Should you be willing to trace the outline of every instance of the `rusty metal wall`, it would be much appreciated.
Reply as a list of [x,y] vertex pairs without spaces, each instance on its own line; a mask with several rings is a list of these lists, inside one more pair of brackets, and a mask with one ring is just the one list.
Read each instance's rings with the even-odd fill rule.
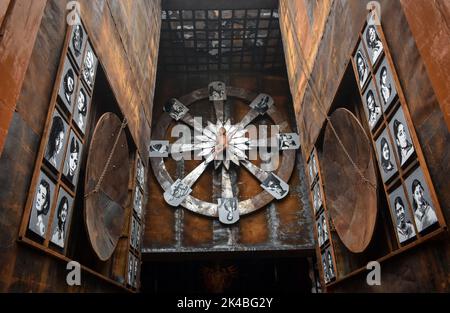
[[[305,181],[303,157],[298,152],[295,170],[290,180],[290,195],[281,201],[276,201],[252,214],[242,217],[238,224],[230,227],[224,226],[217,220],[192,213],[182,208],[172,208],[164,202],[162,191],[150,168],[149,173],[149,197],[146,214],[144,240],[142,252],[147,259],[172,252],[187,252],[212,253],[222,251],[274,251],[278,250],[303,252],[304,255],[313,253],[314,243],[312,232],[313,227]],[[229,86],[234,86],[257,92],[269,93],[274,99],[277,108],[294,129],[296,128],[287,79],[283,77],[265,75],[258,73],[227,73],[225,74],[165,75],[158,76],[155,101],[153,123],[155,127],[165,102],[172,97],[180,97],[197,89],[204,88],[212,80],[222,80]],[[262,188],[245,170],[241,170],[238,179],[240,196],[246,198]],[[213,174],[208,175],[204,175],[194,187],[193,195],[206,200],[215,190]],[[191,108],[192,114],[210,118],[213,113],[209,101],[195,103]],[[190,164],[185,168],[173,161],[166,162],[170,175],[181,174],[190,171],[196,165]],[[248,109],[248,104],[235,100],[232,105],[236,116],[244,116]]]
[[[14,70],[23,72],[23,86],[17,88],[17,102],[11,102],[14,106],[6,108],[13,113],[5,125],[9,128],[8,135],[4,137],[3,129],[0,127],[0,139],[6,139],[0,162],[0,291],[35,292],[51,291],[55,292],[76,291],[116,291],[121,290],[83,271],[82,276],[83,282],[81,287],[69,287],[66,283],[66,264],[27,246],[19,245],[16,240],[32,177],[35,162],[41,139],[67,27],[66,20],[66,5],[68,1],[53,0],[41,1],[20,1],[11,1],[21,13],[17,16],[6,15],[3,25],[10,23],[16,28],[15,32],[7,33],[7,42],[16,44],[4,45],[5,40],[1,40],[0,58],[5,58],[16,54],[20,57],[24,55],[23,49],[29,49],[29,65],[22,63]],[[98,1],[80,0],[82,17],[107,78],[121,110],[128,119],[128,126],[143,156],[147,156],[145,147],[150,137],[150,126],[160,27],[160,1],[130,0],[104,0]],[[24,29],[21,25],[29,22],[36,31],[36,40],[27,45],[18,40],[30,38],[21,34]],[[3,70],[0,85],[4,84]],[[0,109],[3,110],[3,99]],[[4,116],[1,110],[0,116]]]
[[[441,6],[444,1],[426,2],[436,8],[422,11],[419,18],[411,18],[412,12],[417,12],[420,5],[413,1],[385,0],[381,2],[381,22],[411,114],[437,194],[447,220],[450,216],[450,187],[448,183],[448,175],[450,168],[450,135],[442,109],[448,101],[448,88],[442,88],[447,82],[439,81],[441,76],[449,70],[448,62],[438,64],[444,68],[436,71],[431,48],[424,48],[424,34],[438,34],[436,38],[449,27],[445,22],[449,17],[448,6]],[[288,0],[280,2],[280,16],[285,17],[281,24],[284,38],[295,37],[289,45],[295,52],[286,52],[287,63],[294,64],[289,74],[289,78],[293,95],[301,86],[297,82],[304,72],[299,61],[292,59],[300,55],[299,49],[306,39],[294,34],[308,33],[318,43],[318,49],[313,62],[308,62],[312,73],[307,75],[310,84],[315,86],[319,94],[318,96],[326,111],[330,108],[346,68],[350,60],[350,55],[358,40],[358,34],[366,18],[366,4],[370,1],[355,1],[333,0],[323,31],[319,36],[310,33],[308,28],[294,23],[293,12],[287,9],[298,1]],[[450,290],[449,272],[450,254],[448,235],[441,240],[428,243],[383,264],[383,279],[382,286],[366,286],[365,275],[358,275],[333,287],[333,291],[416,291],[431,290],[446,291]],[[294,100],[301,137],[303,153],[309,153],[323,128],[325,117],[320,111],[310,86],[306,86]],[[446,56],[448,49],[448,39],[437,44]],[[421,24],[434,15],[440,16],[440,22]],[[416,38],[420,43],[420,49],[417,45]],[[439,90],[443,95],[438,98]],[[440,84],[433,83],[436,79]]]

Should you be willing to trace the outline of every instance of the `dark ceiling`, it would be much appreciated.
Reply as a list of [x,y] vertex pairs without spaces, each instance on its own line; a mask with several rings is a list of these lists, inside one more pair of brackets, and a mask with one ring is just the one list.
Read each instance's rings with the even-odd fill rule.
[[168,0],[163,2],[161,38],[159,57],[159,68],[169,72],[239,71],[285,71],[285,63],[278,16],[278,1],[268,0],[240,0],[215,1],[197,0],[184,1],[178,0]]

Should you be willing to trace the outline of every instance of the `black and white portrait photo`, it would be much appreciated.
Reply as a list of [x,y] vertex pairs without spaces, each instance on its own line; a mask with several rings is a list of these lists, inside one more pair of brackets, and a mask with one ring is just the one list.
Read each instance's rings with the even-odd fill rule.
[[93,90],[92,89],[94,85],[95,78],[97,66],[97,57],[96,57],[90,44],[88,42],[87,46],[86,51],[84,58],[82,70],[82,76],[89,89]]
[[64,67],[61,80],[59,89],[58,94],[64,105],[66,109],[70,112],[72,112],[72,107],[74,100],[75,96],[76,80],[77,80],[75,72],[71,63],[67,56],[64,63]]
[[139,217],[141,217],[143,205],[143,195],[139,187],[137,185],[135,188],[134,195],[134,199],[133,206],[134,210]]
[[329,276],[327,263],[326,256],[324,253],[322,256],[322,266],[324,274],[324,277],[325,283],[329,283],[330,281],[330,276]]
[[382,114],[382,111],[380,103],[378,100],[377,94],[374,87],[373,82],[371,82],[368,89],[366,91],[364,95],[364,108],[367,115],[369,125],[370,129],[373,129],[379,120]]
[[78,127],[82,132],[84,134],[86,127],[88,113],[90,105],[90,101],[91,99],[89,95],[86,91],[82,84],[80,84],[80,87],[77,96],[74,108],[74,114],[73,112],[75,122]]
[[68,225],[70,224],[71,213],[72,209],[73,199],[62,187],[60,187],[56,206],[56,210],[53,217],[52,230],[51,242],[64,249],[67,236]]
[[397,167],[391,143],[390,138],[386,129],[384,129],[382,133],[376,141],[376,144],[378,156],[380,171],[382,177],[384,182],[390,179],[397,171]]
[[139,223],[137,221],[135,229],[135,245],[137,250],[141,249],[140,248],[141,229],[141,227]]
[[150,142],[149,151],[149,156],[152,157],[168,157],[169,153],[169,141],[165,140],[153,140]]
[[56,170],[60,170],[64,153],[64,146],[66,145],[67,139],[68,126],[60,114],[56,110],[53,114],[52,122],[50,130],[49,138],[47,144],[45,152],[45,158]]
[[133,280],[132,278],[133,283],[133,287],[135,287],[136,289],[138,282],[137,278],[139,267],[140,267],[140,263],[138,258],[134,257],[133,270]]
[[371,60],[372,65],[373,65],[377,62],[383,51],[383,45],[380,38],[377,30],[375,25],[369,25],[366,27],[365,34],[365,39],[366,47],[368,51],[369,55],[369,59]]
[[143,189],[144,189],[145,181],[145,170],[144,165],[142,161],[138,155],[137,159],[136,174],[136,178],[140,187]]
[[80,166],[80,162],[82,145],[80,140],[76,136],[74,132],[71,132],[69,141],[67,149],[65,161],[64,166],[64,172],[63,170],[64,175],[69,182],[75,186],[77,183]]
[[335,271],[333,259],[330,248],[329,247],[326,251],[327,268],[328,273],[330,280],[333,280],[335,277],[336,276]]
[[294,150],[299,148],[300,144],[299,135],[295,133],[280,133],[278,134],[279,148],[281,150]]
[[239,218],[238,203],[237,198],[219,198],[218,201],[218,207],[219,219],[222,223],[227,224],[232,224],[236,222]]
[[224,83],[222,82],[213,82],[208,85],[209,99],[211,101],[225,101],[227,98],[226,91],[226,87]]
[[313,151],[310,157],[309,164],[308,168],[309,167],[310,184],[311,186],[314,184],[316,176],[317,176],[318,172],[316,161],[316,157],[314,152]]
[[322,255],[322,266],[323,266],[325,282],[328,283],[332,281],[336,276],[333,259],[330,248],[327,248]]
[[322,206],[322,198],[319,183],[316,183],[313,189],[313,208],[315,213],[319,212],[319,211]]
[[269,95],[261,93],[251,102],[250,107],[255,110],[261,115],[265,114],[269,109],[273,106],[274,102],[273,98]]
[[45,238],[45,236],[49,220],[50,210],[52,205],[52,201],[55,189],[55,184],[47,177],[48,176],[41,171],[39,178],[38,178],[34,196],[28,228],[33,232],[40,236],[40,237]]
[[418,232],[422,232],[431,226],[437,223],[438,221],[436,213],[431,197],[430,191],[426,182],[423,172],[419,166],[408,178],[407,178],[405,182],[409,199],[412,206],[414,217],[415,222]]
[[78,24],[73,26],[72,32],[69,44],[69,48],[78,66],[82,65],[81,64],[82,59],[84,50],[87,40],[87,35],[85,31],[83,26],[80,24]]
[[268,177],[265,179],[261,185],[261,187],[269,193],[275,198],[279,200],[283,198],[288,194],[289,190],[289,185],[276,175],[274,173],[270,173]]
[[138,249],[138,244],[140,233],[140,229],[138,221],[133,217],[132,216],[131,231],[131,239],[130,241],[131,245],[134,249]]
[[390,205],[396,229],[398,239],[401,244],[407,241],[416,236],[416,233],[413,225],[409,208],[402,185],[400,185],[397,189],[392,192],[389,197],[390,199]]
[[391,70],[386,59],[386,57],[382,62],[376,74],[376,82],[381,98],[384,112],[392,104],[397,95],[396,89]]
[[319,217],[316,223],[317,223],[318,236],[319,246],[323,246],[328,240],[328,229],[326,220],[325,216],[325,212],[322,212]]
[[134,257],[130,252],[128,258],[127,275],[127,281],[130,286],[133,286],[134,284],[133,278],[134,278]]
[[391,133],[393,137],[396,148],[397,156],[399,157],[400,165],[403,166],[409,159],[413,155],[415,150],[412,141],[403,112],[400,107],[398,110],[390,122],[389,122]]
[[369,67],[367,61],[367,60],[363,51],[362,43],[360,43],[360,45],[354,57],[355,66],[357,70],[359,86],[362,90],[369,76]]
[[189,110],[185,105],[178,100],[174,98],[172,98],[165,104],[163,108],[164,112],[167,112],[173,119],[177,121],[184,117],[184,116]]
[[165,191],[164,196],[165,201],[172,206],[179,206],[183,201],[192,191],[193,190],[180,179],[178,179]]

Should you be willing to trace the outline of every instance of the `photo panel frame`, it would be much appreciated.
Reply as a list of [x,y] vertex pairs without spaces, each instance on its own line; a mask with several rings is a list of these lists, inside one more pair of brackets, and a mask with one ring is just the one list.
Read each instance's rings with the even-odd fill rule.
[[83,147],[81,140],[77,136],[73,130],[72,130],[70,134],[69,141],[67,145],[67,149],[64,163],[63,176],[68,180],[71,185],[75,186],[77,185],[81,162],[81,158]]
[[322,247],[328,242],[329,238],[329,231],[325,211],[323,211],[319,216],[319,217],[316,222],[317,223],[318,231],[318,238],[319,246]]
[[261,93],[251,102],[249,106],[253,109],[257,111],[260,115],[264,115],[274,104],[274,100],[271,96],[267,94]]
[[377,71],[375,75],[376,83],[381,99],[382,107],[385,113],[395,102],[398,97],[396,86],[393,76],[392,70],[386,58],[383,58]]
[[69,194],[63,187],[59,187],[58,195],[54,214],[53,218],[51,235],[50,240],[53,243],[63,249],[66,247],[67,240],[70,222],[71,222],[71,219],[73,207],[73,198]]
[[321,192],[320,187],[320,183],[318,182],[314,185],[313,190],[313,203],[314,213],[317,214],[320,210],[321,209],[323,204]]
[[329,283],[336,278],[336,273],[335,269],[333,256],[331,252],[331,248],[329,247],[325,249],[321,255],[323,271],[324,271],[324,275],[325,283]]
[[132,286],[135,288],[137,288],[138,282],[138,278],[137,280],[138,274],[138,273],[140,262],[138,258],[134,256],[133,255],[134,260],[133,265],[133,282]]
[[145,182],[145,168],[143,163],[140,157],[138,156],[137,155],[136,174],[136,178],[139,185],[142,190],[144,190]]
[[33,199],[31,206],[31,211],[29,220],[28,229],[39,236],[44,239],[47,231],[49,220],[51,208],[53,204],[53,201],[55,189],[55,183],[41,170],[35,186],[34,194]]
[[163,108],[164,112],[168,113],[170,117],[177,121],[181,119],[188,113],[189,110],[190,109],[177,99],[175,98],[171,98],[173,99],[168,100],[164,106]]
[[412,206],[412,209],[416,226],[419,233],[423,232],[432,226],[439,223],[436,211],[436,205],[433,201],[430,190],[421,167],[418,167],[406,178],[405,183],[409,200]]
[[62,74],[60,79],[58,92],[58,96],[63,107],[67,112],[71,113],[74,110],[72,110],[75,97],[76,89],[78,82],[78,77],[74,68],[67,54],[65,57]]
[[133,209],[136,213],[139,218],[141,218],[143,206],[143,195],[138,185],[136,185],[134,193]]
[[75,61],[77,68],[80,68],[83,60],[84,52],[88,39],[87,33],[82,23],[80,23],[73,26],[72,29],[69,41],[69,50],[71,54]]
[[132,217],[131,228],[131,238],[130,243],[133,249],[139,250],[140,242],[140,237],[141,227],[139,222],[136,218]]
[[83,84],[79,84],[79,86],[73,110],[73,120],[80,131],[84,136],[85,132],[91,105],[91,95],[87,92],[86,88]]
[[414,144],[411,137],[408,125],[405,118],[402,107],[399,107],[389,122],[389,127],[393,138],[394,148],[401,166],[405,166],[415,153],[415,149]]
[[310,186],[312,187],[315,182],[317,174],[318,174],[318,170],[317,166],[316,161],[315,151],[313,151],[310,156],[309,165],[308,163],[310,182]]
[[289,185],[285,182],[279,177],[275,174],[271,172],[268,176],[260,185],[261,187],[275,198],[277,199],[281,199],[285,197],[288,193],[289,191]]
[[300,139],[298,134],[296,133],[279,133],[278,135],[277,133],[278,142],[278,146],[281,151],[286,150],[295,150],[299,148],[300,146]]
[[393,218],[394,225],[397,238],[399,243],[402,244],[415,238],[416,238],[416,231],[414,227],[410,209],[409,204],[404,191],[403,185],[399,185],[389,196],[389,199],[391,214]]
[[86,52],[85,52],[82,66],[81,75],[83,80],[88,88],[89,91],[92,91],[94,86],[97,69],[98,61],[98,59],[94,51],[90,42],[88,41],[87,43]]
[[149,151],[149,157],[168,157],[169,153],[170,145],[168,140],[153,140],[150,142]]
[[353,57],[354,66],[356,71],[356,76],[360,90],[364,89],[370,77],[371,73],[367,56],[364,50],[364,46],[361,40],[360,42],[354,56]]
[[44,155],[44,159],[55,169],[59,172],[61,170],[62,164],[64,157],[64,153],[66,145],[68,141],[69,133],[70,129],[68,124],[56,108],[53,114],[52,121]]
[[363,105],[364,109],[370,129],[373,130],[378,123],[382,118],[382,112],[381,103],[374,85],[373,81],[370,81],[368,86],[366,90],[363,95]]
[[134,286],[134,256],[130,251],[128,255],[127,274],[127,279],[128,285],[133,286]]
[[372,23],[368,23],[363,32],[363,40],[366,48],[369,55],[369,60],[374,68],[380,59],[384,52],[384,48],[377,26]]
[[226,88],[225,83],[217,81],[215,82],[211,82],[208,87],[209,96],[209,100],[212,101],[223,101],[227,100]]
[[394,155],[395,153],[393,149],[392,140],[388,133],[387,129],[384,129],[376,141],[376,150],[379,168],[384,183],[388,182],[398,171],[397,164],[396,160]]

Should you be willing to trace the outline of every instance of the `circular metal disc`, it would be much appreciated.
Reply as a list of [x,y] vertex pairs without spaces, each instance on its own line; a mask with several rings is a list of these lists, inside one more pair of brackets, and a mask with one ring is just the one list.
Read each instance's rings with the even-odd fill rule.
[[[264,189],[263,191],[251,198],[240,201],[238,204],[239,215],[244,215],[255,211],[269,204],[275,198]],[[207,216],[218,217],[217,203],[213,203],[201,200],[190,195],[180,204],[185,208],[193,212]],[[280,152],[282,155],[281,162],[275,174],[280,177],[283,181],[288,182],[294,168],[295,163],[296,151],[292,150],[285,150]],[[163,158],[155,157],[150,159],[151,165],[157,179],[163,190],[167,190],[174,181],[168,172]],[[152,139],[157,140],[161,140],[166,134],[166,132],[172,120],[168,113],[163,113],[152,133]],[[226,86],[226,93],[228,97],[241,99],[249,103],[256,98],[257,94],[253,93],[241,88]],[[192,92],[178,99],[184,104],[189,107],[194,102],[209,98],[208,88],[203,88]],[[280,126],[280,132],[292,132],[289,125],[276,109],[267,112],[269,116],[275,124]]]
[[[121,126],[122,122],[114,113],[105,113],[100,119],[95,128],[89,149],[85,183],[85,208],[84,217],[90,241],[93,249],[101,261],[109,260],[116,247],[123,230],[125,223],[126,212],[125,208],[128,195],[129,167],[129,155],[127,141],[125,133]],[[119,139],[115,149],[112,154],[112,158],[101,184],[98,192],[92,192],[98,183],[118,135]]]
[[370,243],[374,231],[378,206],[377,189],[377,179],[374,160],[370,142],[357,118],[349,111],[345,109],[337,109],[330,117],[333,126],[343,145],[354,162],[362,172],[369,182],[363,180],[345,153],[329,123],[325,131],[323,154],[321,162],[325,195],[328,209],[337,232],[344,245],[351,251],[355,253],[363,252]]

